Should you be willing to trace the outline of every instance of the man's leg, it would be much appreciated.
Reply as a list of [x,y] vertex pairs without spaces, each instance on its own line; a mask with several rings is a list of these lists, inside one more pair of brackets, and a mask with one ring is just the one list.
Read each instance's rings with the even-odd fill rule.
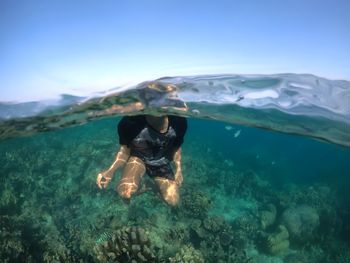
[[141,179],[145,173],[146,169],[144,164],[142,160],[141,159],[137,157],[131,156],[128,160],[125,166],[123,171],[122,176],[117,186],[117,191],[120,196],[125,199],[129,200],[134,193],[138,190],[140,183]]
[[175,181],[160,177],[155,177],[154,179],[159,189],[161,195],[164,201],[168,204],[174,206],[178,204],[179,200],[179,187],[176,183]]

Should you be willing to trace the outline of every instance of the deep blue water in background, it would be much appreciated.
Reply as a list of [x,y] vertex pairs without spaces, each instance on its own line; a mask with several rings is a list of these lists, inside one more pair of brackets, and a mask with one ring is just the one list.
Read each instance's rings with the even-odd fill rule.
[[[298,182],[303,183],[324,182],[332,184],[339,184],[349,182],[350,178],[350,149],[343,147],[319,141],[301,136],[285,134],[258,129],[229,124],[221,122],[189,119],[189,131],[186,137],[187,142],[197,138],[198,143],[205,143],[215,151],[221,152],[226,158],[231,159],[239,166],[265,171],[275,183]],[[241,130],[240,135],[236,138],[234,137],[235,131]],[[228,125],[232,127],[231,131],[224,128]]]

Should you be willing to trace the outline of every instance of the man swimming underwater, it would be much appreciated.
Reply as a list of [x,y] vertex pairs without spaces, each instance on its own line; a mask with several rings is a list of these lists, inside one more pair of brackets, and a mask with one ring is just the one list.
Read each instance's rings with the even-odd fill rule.
[[[130,200],[132,195],[139,192],[142,178],[146,172],[153,180],[164,201],[168,204],[173,206],[179,203],[179,187],[181,186],[183,179],[181,167],[181,148],[187,128],[187,120],[183,117],[168,115],[160,116],[140,115],[138,116],[124,116],[118,125],[118,131],[120,148],[112,165],[105,171],[98,174],[96,183],[100,189],[107,187],[117,169],[125,165],[121,178],[117,186],[117,192],[124,200]],[[172,162],[174,163],[175,171],[173,171]]]

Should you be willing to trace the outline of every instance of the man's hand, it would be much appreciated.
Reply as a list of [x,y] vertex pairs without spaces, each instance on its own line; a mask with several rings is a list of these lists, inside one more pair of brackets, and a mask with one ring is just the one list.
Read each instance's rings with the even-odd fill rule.
[[178,169],[175,174],[175,180],[176,184],[180,187],[182,184],[183,180],[182,171]]
[[105,188],[107,187],[109,183],[112,179],[112,173],[108,170],[103,172],[102,172],[97,175],[96,185],[97,183],[97,185],[100,189]]
[[177,148],[179,149],[174,153],[174,158],[173,158],[175,166],[176,171],[175,174],[175,180],[176,184],[180,187],[182,185],[183,179],[181,167],[181,148]]
[[130,153],[130,149],[125,145],[121,145],[120,149],[117,154],[115,160],[109,169],[98,174],[97,177],[96,183],[97,185],[100,189],[105,188],[107,187],[109,183],[112,179],[113,175],[117,169],[125,164],[129,157]]

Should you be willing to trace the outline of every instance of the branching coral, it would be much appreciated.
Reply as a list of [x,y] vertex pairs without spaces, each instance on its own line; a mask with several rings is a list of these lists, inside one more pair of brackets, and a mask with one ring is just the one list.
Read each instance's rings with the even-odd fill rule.
[[242,258],[244,253],[242,253],[242,244],[244,243],[242,239],[223,218],[219,217],[208,217],[203,220],[193,220],[191,226],[191,242],[199,247],[208,262],[249,262],[247,261],[234,261],[233,259]]
[[230,227],[223,218],[219,217],[207,217],[202,221],[203,223],[203,227],[207,230],[212,233],[216,233],[223,232],[229,229],[230,229]]
[[205,218],[209,209],[211,206],[211,201],[208,196],[198,191],[189,191],[183,195],[182,201],[181,212],[185,214],[187,216],[194,218]]
[[271,202],[274,198],[274,194],[269,183],[263,179],[255,172],[251,170],[241,172],[231,172],[233,171],[226,172],[226,176],[223,176],[222,179],[223,186],[226,191],[229,195],[232,195],[249,199],[252,198],[258,200],[262,202],[267,203]]
[[204,258],[200,251],[197,250],[193,248],[194,247],[190,245],[186,245],[181,248],[181,249],[175,256],[169,259],[169,263],[205,263]]
[[277,231],[271,234],[265,233],[261,233],[260,241],[260,245],[263,251],[264,251],[270,254],[275,255],[286,251],[289,247],[289,235],[288,231],[285,226],[281,225],[279,225]]
[[108,234],[104,234],[101,242],[97,242],[94,248],[98,262],[107,262],[111,261],[116,262],[156,262],[156,253],[150,241],[146,232],[143,228],[137,227],[123,227],[115,232]]
[[274,224],[276,219],[277,212],[276,207],[272,204],[268,204],[265,209],[263,209],[260,213],[260,224],[263,230],[270,226]]
[[235,232],[245,240],[250,240],[255,239],[257,233],[259,228],[259,224],[257,220],[253,215],[249,214],[244,214],[234,220],[233,224],[233,228]]
[[178,225],[180,224],[175,224],[174,227],[173,227],[167,231],[166,236],[167,239],[172,241],[173,242],[180,243],[187,242],[189,239],[189,233],[185,227],[186,226]]
[[20,230],[16,230],[11,227],[11,222],[8,217],[4,216],[0,216],[0,226],[1,224],[0,233],[0,262],[14,262],[23,260],[26,256],[27,249],[24,243],[23,244],[23,239],[22,234]]

